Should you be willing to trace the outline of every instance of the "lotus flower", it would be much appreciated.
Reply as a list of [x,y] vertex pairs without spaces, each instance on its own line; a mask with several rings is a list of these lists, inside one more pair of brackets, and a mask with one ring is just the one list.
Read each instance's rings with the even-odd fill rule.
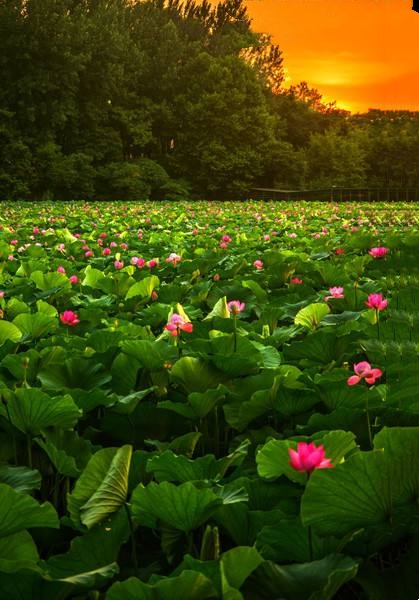
[[381,294],[374,293],[369,295],[365,304],[368,308],[373,309],[380,311],[386,308],[387,306],[388,301],[382,297],[382,294]]
[[325,457],[324,445],[317,446],[313,443],[297,442],[297,452],[289,447],[288,451],[290,459],[289,464],[296,470],[302,472],[310,473],[315,469],[332,468],[331,459]]
[[181,330],[190,333],[193,331],[193,326],[191,322],[186,321],[182,316],[177,313],[173,313],[165,327],[166,330],[171,332],[171,336],[178,336]]
[[238,300],[232,300],[227,303],[227,307],[231,314],[236,315],[237,315],[242,312],[245,308],[245,304],[241,302]]
[[332,287],[330,288],[329,289],[329,294],[331,294],[327,296],[323,299],[326,301],[333,298],[338,299],[343,299],[344,297],[344,288],[342,287]]
[[347,381],[347,385],[354,385],[358,383],[364,378],[366,382],[371,385],[375,383],[376,379],[382,376],[382,371],[377,368],[372,368],[370,364],[366,361],[361,361],[361,362],[354,364],[354,369],[355,375],[350,376]]
[[258,259],[253,262],[253,266],[258,270],[264,269],[263,268],[263,261]]
[[381,258],[385,256],[387,254],[388,250],[386,247],[374,247],[370,249],[368,253],[373,257],[376,258]]
[[81,322],[80,321],[77,314],[70,310],[66,310],[60,315],[60,319],[62,323],[69,326],[74,326]]

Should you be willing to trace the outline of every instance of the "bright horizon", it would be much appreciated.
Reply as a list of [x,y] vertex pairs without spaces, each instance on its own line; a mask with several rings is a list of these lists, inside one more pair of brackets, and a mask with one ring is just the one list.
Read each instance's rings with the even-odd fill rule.
[[419,111],[419,52],[417,46],[419,35],[419,13],[412,11],[412,0],[246,0],[246,4],[254,31],[272,34],[272,42],[279,45],[282,51],[289,84],[295,84],[305,80],[310,87],[318,89],[326,101],[336,100],[338,107],[355,112],[366,112],[369,108]]

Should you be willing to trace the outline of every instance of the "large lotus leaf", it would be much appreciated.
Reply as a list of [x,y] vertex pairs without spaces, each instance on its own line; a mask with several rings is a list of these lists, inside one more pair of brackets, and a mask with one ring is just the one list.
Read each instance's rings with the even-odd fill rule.
[[245,546],[252,546],[255,542],[257,536],[263,527],[269,525],[274,527],[284,519],[284,513],[280,510],[249,510],[248,504],[244,502],[237,502],[239,503],[226,504],[216,509],[213,517],[217,524],[223,527],[235,544]]
[[172,450],[167,450],[160,454],[153,457],[148,461],[147,472],[152,472],[157,481],[185,482],[195,480],[220,480],[228,469],[241,463],[247,454],[249,443],[247,440],[229,455],[223,458],[217,460],[214,455],[210,454],[192,460],[185,456],[175,454]]
[[141,362],[132,356],[121,352],[115,358],[112,363],[110,370],[112,381],[112,389],[116,394],[126,395],[136,387],[138,371],[141,366]]
[[329,314],[330,310],[329,306],[325,303],[312,303],[300,310],[296,315],[294,319],[294,325],[301,325],[312,331],[316,329],[324,317]]
[[82,286],[88,286],[94,289],[98,289],[98,283],[105,277],[102,271],[94,268],[89,264],[85,269],[84,274],[84,278],[81,283]]
[[132,452],[132,446],[126,445],[118,449],[114,448],[104,448],[93,455],[82,474],[77,481],[72,493],[68,495],[68,508],[72,521],[78,525],[83,524],[89,529],[115,512],[125,503],[128,489],[128,476]]
[[346,360],[350,360],[353,354],[353,350],[354,344],[359,344],[359,334],[348,334],[344,336],[337,336],[334,329],[330,330],[325,328],[316,331],[310,334],[302,341],[297,341],[283,348],[284,359],[291,362],[298,361],[301,366],[324,365],[335,363],[338,356],[340,364]]
[[419,445],[419,427],[400,427],[388,428],[384,427],[374,438],[374,448],[379,450],[383,448],[387,471],[389,474],[392,485],[392,492],[393,506],[404,505],[408,505],[411,503],[416,503],[416,499],[419,495],[419,474],[418,467]]
[[177,354],[175,349],[169,346],[163,341],[137,340],[125,340],[120,343],[122,352],[139,361],[144,368],[151,372],[163,369],[166,362],[172,362],[175,358]]
[[227,403],[223,405],[223,408],[226,420],[229,425],[239,431],[243,431],[253,420],[260,416],[274,411],[275,398],[272,398],[271,389],[256,391],[249,400],[239,403]]
[[207,455],[192,460],[184,456],[178,455],[169,450],[155,456],[148,461],[147,468],[147,472],[153,473],[155,478],[158,482],[166,481],[179,482],[183,482],[198,480],[209,480],[214,479],[218,471],[218,466],[214,455]]
[[39,471],[30,469],[28,467],[20,466],[13,466],[5,464],[0,466],[0,482],[7,484],[17,491],[24,493],[30,493],[34,490],[40,488],[41,484],[41,476]]
[[253,280],[244,280],[241,285],[245,288],[249,288],[253,293],[257,300],[261,304],[266,304],[268,297],[267,292],[260,285],[260,284]]
[[262,564],[263,559],[255,548],[249,547],[242,547],[238,546],[222,554],[220,558],[220,565],[222,581],[223,598],[228,598],[227,594],[231,588],[239,590],[245,581],[249,576],[258,566]]
[[121,582],[114,583],[106,594],[106,600],[211,600],[215,600],[218,595],[211,581],[201,573],[186,570],[176,577],[164,578],[153,584],[147,584],[138,579],[133,577]]
[[52,579],[62,579],[98,569],[117,561],[121,545],[126,542],[130,534],[130,529],[125,509],[121,508],[104,522],[99,524],[82,536],[78,536],[71,541],[70,549],[64,554],[55,555],[48,559],[43,565]]
[[78,477],[82,469],[87,465],[92,453],[92,447],[90,442],[78,436],[76,432],[71,430],[67,431],[59,429],[44,431],[45,440],[38,438],[35,440],[38,444],[46,453],[56,469],[61,474],[70,477]]
[[57,397],[51,397],[38,388],[21,388],[15,391],[15,396],[8,402],[7,407],[9,417],[14,426],[24,433],[34,436],[38,434],[44,429],[51,427],[59,427],[63,429],[70,429],[76,424],[82,413],[69,395]]
[[38,377],[45,389],[56,390],[70,389],[80,387],[80,383],[83,382],[83,389],[89,390],[103,386],[111,380],[111,374],[104,370],[104,366],[93,358],[75,357],[65,359],[63,363],[51,363],[46,367],[45,365],[38,373]]
[[219,382],[219,375],[215,369],[201,359],[191,356],[185,356],[176,361],[171,370],[171,377],[176,381],[180,382],[188,393],[197,392],[204,392],[209,389],[216,387]]
[[332,469],[319,469],[313,472],[303,494],[301,510],[302,520],[305,525],[312,525],[314,530],[320,535],[342,536],[357,529],[372,526],[381,526],[386,529],[389,525],[389,519],[392,512],[392,502],[391,485],[386,468],[384,452],[380,451],[355,454],[346,461]]
[[48,335],[58,328],[58,323],[55,316],[50,316],[42,312],[32,313],[34,314],[23,313],[16,316],[13,322],[26,337],[32,339]]
[[203,319],[205,320],[210,319],[214,317],[226,318],[230,318],[230,312],[227,306],[227,300],[226,296],[224,296],[218,300],[213,307],[212,311]]
[[18,314],[23,313],[30,313],[31,311],[30,306],[26,303],[20,299],[16,297],[12,297],[9,301],[7,305],[7,314],[9,319],[13,320]]
[[[295,470],[290,464],[290,460],[288,450],[290,448],[296,449],[296,442],[289,440],[269,440],[259,451],[256,457],[259,476],[271,479],[284,475],[293,481],[304,483],[307,479],[307,474]],[[323,435],[319,435],[315,441],[316,446],[323,444],[325,451],[326,457],[331,459],[333,465],[338,465],[347,454],[356,449],[355,436],[352,432],[344,431],[333,431]]]
[[165,481],[159,484],[153,482],[145,487],[141,484],[134,490],[131,500],[132,512],[140,524],[154,527],[157,521],[161,521],[181,531],[189,532],[203,524],[212,514],[217,507],[223,503],[222,499],[209,489],[198,489],[190,481],[177,486]]
[[25,380],[28,382],[35,383],[40,361],[40,355],[35,349],[30,349],[26,352],[20,352],[17,354],[9,354],[5,356],[1,362],[1,365],[7,369],[15,378],[22,381]]
[[155,390],[154,386],[140,391],[136,391],[126,396],[119,397],[113,406],[112,411],[116,413],[129,415],[134,411],[139,403],[148,395]]
[[266,561],[256,569],[245,584],[245,597],[253,597],[263,600],[279,599],[284,600],[332,600],[343,584],[353,579],[357,572],[358,566],[357,562],[350,558],[339,554],[332,554],[322,559],[302,564],[282,566]]
[[311,548],[310,550],[308,528],[303,525],[299,516],[291,518],[283,519],[273,525],[265,525],[258,533],[256,541],[256,546],[264,558],[268,560],[272,560],[278,564],[284,564],[294,562],[299,563],[309,562],[311,551],[314,559],[320,559],[334,552],[340,553],[348,542],[349,543],[358,532],[350,533],[346,538],[318,537],[313,531],[311,534]]
[[17,571],[24,566],[28,566],[32,563],[33,567],[39,562],[39,554],[35,543],[28,531],[24,530],[5,537],[0,538],[0,571],[12,572]]
[[54,272],[48,273],[44,273],[41,271],[33,271],[30,276],[30,280],[34,281],[36,285],[39,290],[44,291],[60,290],[64,288],[71,289],[71,285],[68,279],[60,273]]
[[118,565],[114,563],[93,571],[83,573],[64,579],[51,580],[50,578],[34,568],[24,568],[16,572],[10,573],[0,573],[0,583],[1,593],[6,600],[20,600],[32,598],[38,600],[65,600],[70,597],[73,598],[76,592],[85,592],[89,589],[95,590],[104,585],[113,577],[118,573]]
[[35,499],[28,495],[18,492],[6,484],[0,482],[0,537],[4,537],[31,527],[43,527],[58,528],[59,524],[58,517],[55,510],[49,502],[39,504]]
[[150,298],[153,291],[158,287],[160,282],[158,277],[155,274],[150,276],[146,277],[140,281],[133,284],[128,290],[125,297],[126,300],[133,297],[139,296],[143,298]]
[[0,320],[0,345],[4,344],[8,339],[14,342],[18,342],[21,339],[23,334],[17,326],[11,322],[3,320]]
[[125,335],[124,332],[118,329],[114,331],[110,331],[109,329],[101,329],[95,331],[90,335],[86,341],[86,346],[90,347],[100,353],[104,353],[111,348],[117,348],[121,340],[125,339]]
[[215,406],[217,406],[224,397],[227,390],[223,385],[219,385],[214,389],[210,389],[203,392],[193,392],[188,395],[188,402],[193,410],[194,414],[199,418],[202,418],[212,411]]

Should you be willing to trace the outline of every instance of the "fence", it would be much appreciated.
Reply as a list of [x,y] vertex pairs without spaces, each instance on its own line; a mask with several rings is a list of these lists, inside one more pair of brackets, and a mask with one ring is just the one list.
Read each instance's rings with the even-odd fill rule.
[[419,202],[419,187],[415,188],[354,188],[332,187],[327,189],[313,190],[285,190],[266,188],[251,188],[248,192],[246,198],[257,200],[278,200],[291,201],[304,200],[309,201],[346,202],[361,201],[369,203],[376,202]]

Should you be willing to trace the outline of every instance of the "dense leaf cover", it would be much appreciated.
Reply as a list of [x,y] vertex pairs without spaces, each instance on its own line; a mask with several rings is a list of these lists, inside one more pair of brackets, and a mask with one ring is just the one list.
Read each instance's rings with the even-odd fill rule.
[[255,203],[76,203],[4,204],[0,220],[0,598],[158,599],[283,599],[414,598],[417,593],[419,457],[418,346],[419,274],[417,264],[419,218],[416,206]]

